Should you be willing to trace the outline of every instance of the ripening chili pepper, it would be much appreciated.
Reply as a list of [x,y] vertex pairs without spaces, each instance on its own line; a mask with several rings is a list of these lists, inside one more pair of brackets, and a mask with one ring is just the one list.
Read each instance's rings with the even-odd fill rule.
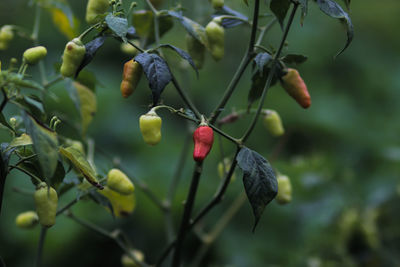
[[148,112],[148,113],[141,116],[140,117],[139,124],[142,135],[145,142],[150,145],[155,145],[159,143],[161,139],[161,128],[162,122],[161,118],[157,115],[155,111],[153,109]]
[[23,59],[26,63],[30,65],[34,65],[36,64],[47,55],[47,49],[43,46],[38,46],[27,49],[23,54]]
[[55,224],[56,215],[58,200],[57,192],[51,187],[48,187],[46,183],[43,182],[38,185],[36,190],[34,194],[34,199],[39,220],[40,224],[45,227],[50,227]]
[[278,189],[278,193],[276,197],[276,201],[280,204],[286,204],[292,201],[292,188],[290,180],[288,176],[280,174],[277,175]]
[[112,169],[108,172],[107,179],[107,186],[112,190],[124,195],[128,195],[133,193],[134,191],[134,186],[130,179],[127,176],[127,175],[118,169]]
[[287,73],[281,77],[281,83],[283,87],[289,95],[293,98],[304,108],[308,108],[311,104],[311,99],[306,85],[301,77],[299,73],[296,69],[288,68]]
[[101,17],[97,17],[103,14],[108,10],[109,6],[109,0],[89,0],[87,4],[86,15],[86,22],[89,24],[95,24],[101,20]]
[[224,54],[224,29],[220,24],[220,20],[216,19],[215,19],[210,22],[207,25],[205,29],[206,35],[207,35],[210,48],[210,51],[213,58],[217,61],[223,58]]
[[84,57],[86,52],[86,48],[85,47],[79,38],[74,38],[73,40],[67,43],[63,54],[62,61],[63,61],[61,66],[60,73],[65,77],[71,77],[75,75]]
[[12,26],[8,25],[5,25],[0,28],[0,50],[4,50],[8,49],[10,43],[14,37],[13,29]]
[[37,224],[38,220],[38,216],[36,212],[32,211],[27,211],[21,213],[17,216],[15,221],[16,225],[20,228],[24,228],[28,229],[33,227]]
[[124,98],[128,97],[133,93],[137,86],[139,82],[142,75],[142,68],[140,64],[132,59],[132,60],[127,61],[124,65],[123,76],[122,81],[120,87],[121,93]]
[[204,63],[205,57],[205,46],[204,46],[195,38],[192,35],[188,34],[186,36],[186,45],[188,52],[193,60],[195,64],[198,69],[201,69]]
[[201,123],[200,125],[195,131],[193,135],[194,144],[194,148],[193,157],[196,162],[202,162],[208,154],[210,151],[212,147],[214,138],[212,128],[208,126],[205,124]]
[[264,112],[263,123],[265,127],[270,133],[272,135],[277,137],[280,136],[281,136],[285,133],[281,119],[278,113],[274,110],[265,110]]

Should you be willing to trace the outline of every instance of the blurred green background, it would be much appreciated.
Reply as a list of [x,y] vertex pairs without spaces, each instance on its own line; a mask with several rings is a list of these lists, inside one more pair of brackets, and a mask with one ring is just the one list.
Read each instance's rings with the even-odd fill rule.
[[[344,53],[334,60],[333,56],[344,46],[346,34],[341,24],[322,13],[311,0],[308,14],[302,27],[297,16],[288,38],[288,46],[283,52],[308,55],[307,62],[297,67],[308,86],[312,99],[312,106],[304,111],[277,84],[269,91],[265,107],[277,110],[281,115],[286,131],[285,137],[271,138],[260,122],[246,145],[269,159],[274,167],[291,178],[293,189],[293,202],[282,207],[274,201],[267,207],[255,232],[251,233],[253,217],[250,205],[245,202],[209,248],[200,266],[400,266],[399,184],[400,164],[400,89],[400,37],[398,33],[400,4],[397,0],[379,1],[352,1],[350,13],[355,29],[354,41]],[[146,182],[161,198],[165,196],[177,164],[181,149],[191,124],[163,110],[159,114],[163,119],[162,142],[153,148],[144,144],[138,126],[139,116],[147,111],[151,99],[146,79],[142,78],[138,89],[132,97],[124,100],[120,95],[119,88],[123,63],[131,58],[121,53],[119,41],[108,39],[87,69],[95,74],[100,84],[96,90],[98,111],[89,129],[88,136],[95,141],[95,146],[108,155],[96,154],[95,162],[99,172],[104,175],[113,165],[112,159],[119,162],[133,175]],[[250,29],[247,25],[226,30],[225,58],[216,64],[209,55],[199,77],[171,53],[166,53],[170,66],[201,112],[209,114],[222,95],[234,72],[247,46]],[[114,242],[84,228],[63,215],[49,231],[44,249],[44,266],[120,266],[121,251]],[[143,252],[148,263],[154,263],[165,245],[164,218],[160,210],[137,188],[137,209],[128,219],[114,219],[101,207],[86,200],[73,207],[74,213],[109,230],[119,227],[128,233],[135,247]],[[34,189],[28,177],[14,171],[7,180],[0,222],[0,255],[8,266],[33,266],[39,235],[39,226],[33,230],[20,230],[13,224],[17,213],[34,208],[32,197],[14,193],[13,188]],[[54,64],[59,61],[67,39],[53,24],[51,16],[43,11],[40,33],[40,44],[45,45],[49,53],[45,60],[46,68],[50,77],[55,77]],[[212,197],[219,183],[217,165],[220,160],[219,142],[216,138],[215,147],[205,163],[195,207],[196,212]],[[34,8],[28,6],[29,1],[13,0],[1,0],[0,5],[0,25],[11,24],[31,29],[34,17]],[[235,181],[230,184],[225,199],[204,220],[197,232],[209,231],[244,190],[239,169]],[[46,110],[51,114],[63,115],[73,121],[79,118],[63,82],[50,89],[59,99],[46,98]],[[174,220],[177,229],[194,165],[190,149],[174,202]],[[185,9],[184,14],[204,25],[208,22],[213,11],[208,1],[187,1],[180,1]],[[252,72],[247,70],[225,112],[246,108]],[[23,51],[31,46],[30,42],[17,37],[8,51],[0,51],[1,68],[6,68],[11,57],[21,58]],[[185,49],[184,29],[176,22],[174,28],[160,40]],[[185,267],[201,248],[200,239],[192,233],[185,244]],[[169,84],[162,97],[164,103],[179,108],[184,105],[173,87]],[[84,21],[86,1],[69,1],[74,13],[81,22],[80,33],[87,27]],[[244,119],[223,128],[233,136],[240,137],[250,120]],[[263,45],[276,47],[282,33],[277,24],[264,40]],[[226,4],[250,17],[253,0],[248,8],[241,1],[225,0]],[[74,198],[74,191],[60,199],[60,207]],[[232,156],[235,148],[229,143],[223,142],[225,153]],[[59,132],[72,135],[67,122],[58,127]],[[8,119],[18,112],[9,105],[4,112]],[[32,67],[27,72],[39,81],[38,68]],[[0,129],[1,142],[8,142],[12,138]],[[264,2],[261,13],[271,13]],[[138,8],[144,8],[142,1],[138,1]],[[166,1],[164,7],[168,7],[173,1]]]

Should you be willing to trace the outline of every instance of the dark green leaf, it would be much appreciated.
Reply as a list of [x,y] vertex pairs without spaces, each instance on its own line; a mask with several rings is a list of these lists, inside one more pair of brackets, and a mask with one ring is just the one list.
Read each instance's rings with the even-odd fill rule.
[[31,145],[33,144],[30,136],[24,133],[21,136],[17,137],[16,137],[10,142],[9,147],[17,147]]
[[205,32],[205,28],[196,22],[188,18],[183,16],[179,13],[174,11],[170,11],[169,14],[173,17],[177,18],[188,33],[206,47],[208,48],[209,47],[208,40],[207,36]]
[[15,132],[13,128],[10,126],[2,113],[0,113],[0,124],[6,127],[12,131],[13,132]]
[[173,79],[168,66],[164,59],[156,54],[145,53],[141,53],[135,57],[135,61],[137,61],[141,65],[148,80],[150,88],[152,92],[153,100],[153,105],[157,105],[159,99],[161,94],[168,83]]
[[118,36],[124,40],[125,42],[126,40],[126,35],[128,31],[128,22],[126,18],[117,17],[111,14],[108,14],[105,19],[105,21],[110,29]]
[[79,74],[82,69],[92,61],[99,48],[104,44],[106,37],[107,36],[100,36],[91,41],[86,44],[85,45],[86,51],[83,59],[80,65],[77,70],[76,75],[75,73],[75,78],[78,77]]
[[99,83],[101,85],[97,79],[93,72],[86,70],[81,70],[76,80],[76,81],[86,86],[91,90],[94,92],[96,92],[96,87]]
[[[19,165],[20,168],[36,176],[37,177],[42,178],[43,176],[43,172],[41,171],[40,164],[37,157],[35,158],[33,158],[20,164]],[[34,186],[36,187],[39,183],[40,182],[31,177],[31,181]]]
[[[271,68],[269,67],[265,68],[264,66],[264,70],[265,71],[261,72],[258,70],[253,74],[252,79],[252,83],[248,96],[248,108],[250,108],[252,104],[260,98],[262,94],[262,92],[265,86]],[[278,74],[280,70],[276,71],[272,79],[270,87],[271,87],[278,81],[278,77],[277,72]]]
[[32,138],[34,150],[38,156],[39,162],[46,180],[52,177],[56,169],[58,160],[58,142],[56,133],[31,116],[27,113],[23,111],[23,118],[24,122],[27,132],[30,136]]
[[245,147],[240,150],[240,151],[237,157],[238,166],[243,170],[243,181],[246,193],[253,210],[255,218],[255,223],[253,228],[253,232],[267,204],[276,197],[278,190],[278,186],[274,171],[268,161],[256,152]]
[[161,47],[165,47],[174,50],[180,57],[189,62],[189,63],[196,72],[197,76],[198,75],[198,71],[193,60],[189,54],[185,51],[172,45],[168,44],[162,44]]
[[54,173],[54,174],[50,179],[50,185],[55,188],[57,189],[59,185],[60,185],[64,178],[66,174],[65,170],[61,161],[59,160],[57,165],[56,170]]
[[321,10],[322,11],[329,16],[333,18],[336,18],[345,23],[347,27],[347,40],[345,45],[343,49],[338,52],[335,57],[336,57],[342,53],[348,47],[351,42],[353,38],[354,32],[353,26],[350,18],[348,14],[343,10],[341,6],[334,1],[332,0],[317,0],[317,3]]
[[279,23],[280,23],[282,30],[283,28],[283,23],[291,3],[290,0],[271,0],[270,4],[270,8],[271,10],[277,18]]
[[21,98],[16,98],[15,100],[11,100],[11,102],[15,104],[21,108],[21,109],[25,110],[33,115],[38,118],[45,119],[46,115],[44,111],[43,105],[40,100],[39,101],[36,97],[34,100],[33,96],[25,96]]
[[303,55],[297,54],[289,54],[285,56],[280,59],[287,64],[299,64],[304,63],[307,59],[307,57]]
[[225,28],[231,28],[240,25],[244,23],[242,20],[249,20],[248,19],[248,17],[239,12],[236,11],[232,9],[225,5],[220,9],[215,12],[212,16],[213,18],[218,16],[227,15],[234,16],[240,19],[242,19],[241,20],[235,19],[223,19],[221,25]]
[[264,67],[268,65],[269,62],[271,62],[272,58],[270,54],[266,53],[259,53],[254,59],[254,63],[255,61],[257,68],[258,66],[258,71],[262,72],[264,71]]

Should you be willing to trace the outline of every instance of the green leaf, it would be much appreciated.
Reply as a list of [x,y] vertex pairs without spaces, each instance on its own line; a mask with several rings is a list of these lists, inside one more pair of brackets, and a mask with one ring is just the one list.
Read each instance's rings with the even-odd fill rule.
[[58,142],[56,133],[34,118],[27,113],[23,111],[23,118],[24,122],[28,135],[32,138],[34,150],[38,157],[41,168],[45,179],[50,179],[53,175],[55,171],[57,166],[58,156]]
[[24,133],[22,135],[13,139],[9,145],[9,147],[17,147],[31,145],[33,144],[32,140],[30,136]]
[[24,76],[20,74],[12,73],[8,73],[7,81],[14,84],[19,87],[23,87],[43,91],[45,90],[43,86],[40,84],[34,81],[24,79]]
[[153,98],[153,105],[157,105],[161,94],[168,83],[172,80],[172,76],[168,66],[164,59],[156,54],[144,53],[140,53],[142,54],[137,55],[134,60],[140,63],[148,80],[150,89],[151,89]]
[[69,159],[72,164],[76,169],[79,173],[81,173],[86,180],[94,186],[100,189],[104,189],[102,185],[98,183],[96,176],[96,172],[95,171],[82,153],[78,150],[73,147],[69,147],[65,148],[60,147],[59,151],[61,155],[62,155],[68,159]]
[[31,95],[32,96],[27,96],[19,97],[14,100],[10,101],[15,104],[21,108],[21,109],[25,110],[29,113],[30,113],[34,116],[43,120],[47,117],[44,111],[43,105],[41,101],[38,97]]
[[178,55],[189,63],[195,71],[198,77],[198,70],[193,60],[189,54],[185,51],[172,45],[168,44],[163,44],[159,46],[162,47],[171,49],[177,53]]
[[285,56],[280,59],[287,64],[301,64],[305,62],[308,58],[306,56],[298,54],[289,54]]
[[215,12],[212,16],[213,18],[216,17],[224,15],[228,15],[233,16],[239,18],[237,19],[223,19],[221,23],[221,25],[225,28],[231,28],[240,25],[244,23],[243,20],[247,21],[249,20],[248,17],[237,11],[230,8],[226,5],[225,5],[220,9],[215,11]]
[[255,218],[255,223],[253,229],[253,233],[266,206],[276,197],[278,190],[278,186],[274,171],[268,161],[256,152],[245,147],[240,150],[240,151],[236,159],[240,168],[243,170],[243,182],[248,199],[252,207]]
[[181,15],[181,14],[174,11],[170,11],[169,14],[174,17],[177,18],[182,25],[191,36],[192,36],[207,48],[209,48],[208,40],[207,36],[205,32],[205,28],[201,25],[194,21],[188,18]]
[[58,187],[62,182],[66,174],[65,170],[61,161],[59,159],[56,170],[53,175],[50,179],[50,185],[55,188],[57,189]]
[[75,77],[76,78],[77,78],[81,70],[90,63],[93,59],[98,50],[102,47],[106,39],[106,36],[100,36],[85,44],[85,54],[83,59],[76,72]]
[[0,113],[0,124],[7,128],[13,132],[15,132],[14,130],[9,124],[6,120],[3,114],[4,113]]
[[79,109],[82,121],[81,120],[82,126],[82,135],[86,135],[87,129],[97,111],[97,104],[96,95],[88,88],[80,83],[74,82],[73,84],[76,90],[79,102]]
[[124,40],[124,43],[126,40],[126,35],[128,31],[128,22],[126,18],[117,17],[112,15],[113,14],[108,14],[105,19],[105,21],[110,29],[118,36]]
[[8,169],[9,161],[10,157],[14,150],[14,149],[7,150],[8,146],[8,144],[3,142],[0,146],[0,214],[1,212],[1,211],[3,196],[4,189],[6,177],[8,174]]
[[283,28],[283,23],[291,3],[290,0],[271,0],[270,4],[270,8],[271,10],[277,18],[279,23],[280,23],[282,30]]
[[92,191],[89,191],[89,197],[96,203],[110,210],[112,217],[115,218],[114,211],[111,203],[109,199],[98,192],[94,190],[90,190]]
[[[264,67],[264,69],[262,73],[259,69],[253,74],[251,87],[248,96],[248,108],[250,109],[251,105],[260,98],[268,77],[269,73],[272,69],[269,67]],[[278,80],[278,76],[277,74],[279,71],[280,70],[276,71],[272,79],[270,87],[272,87]]]
[[350,18],[348,14],[343,10],[341,6],[334,1],[332,0],[317,0],[317,3],[321,11],[333,18],[336,18],[345,23],[347,27],[347,40],[345,45],[344,48],[339,51],[335,56],[336,57],[343,53],[345,49],[349,46],[352,40],[354,35],[354,31],[352,23]]

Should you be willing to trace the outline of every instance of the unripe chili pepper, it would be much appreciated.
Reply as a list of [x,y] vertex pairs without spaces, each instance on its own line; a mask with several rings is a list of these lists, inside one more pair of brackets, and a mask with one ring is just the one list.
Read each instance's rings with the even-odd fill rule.
[[195,131],[193,135],[194,144],[194,148],[193,157],[196,162],[202,162],[208,154],[210,151],[212,147],[214,138],[212,128],[206,125],[203,121],[198,128]]
[[58,200],[57,192],[53,188],[46,185],[47,184],[43,182],[38,185],[36,190],[34,194],[34,199],[39,220],[40,224],[45,227],[50,227],[55,224],[56,215]]
[[224,5],[224,0],[211,0],[211,3],[214,9],[221,9]]
[[199,41],[189,34],[187,34],[186,37],[186,45],[188,52],[193,60],[195,64],[198,69],[201,69],[204,63],[205,57],[205,46],[202,45]]
[[4,50],[8,49],[9,45],[11,41],[14,37],[14,32],[13,34],[12,26],[8,25],[4,25],[4,26],[0,28],[0,50]]
[[155,145],[159,143],[161,139],[161,128],[162,122],[161,118],[157,115],[155,111],[153,109],[148,112],[148,113],[141,116],[139,121],[140,125],[140,129],[143,137],[143,139],[147,144],[151,145]]
[[[138,54],[138,50],[135,47],[128,43],[121,43],[121,44],[120,48],[122,52],[128,55],[132,56],[136,56]],[[139,41],[135,40],[132,40],[131,42],[139,46]]]
[[[123,267],[139,267],[139,265],[131,258],[126,254],[123,254],[121,258],[121,262]],[[135,255],[136,259],[141,262],[143,262],[145,257],[144,256],[143,252],[142,252],[138,250],[135,249],[131,250],[131,253]]]
[[136,203],[134,194],[124,195],[120,194],[116,191],[112,190],[107,186],[105,186],[103,190],[99,191],[98,192],[106,197],[110,201],[113,211],[114,215],[118,217],[125,217],[129,215],[133,212]]
[[23,55],[23,59],[26,63],[30,65],[34,65],[36,64],[47,55],[47,49],[43,46],[35,46],[37,47],[33,47],[26,50],[25,51]]
[[103,14],[108,10],[109,6],[109,0],[89,0],[87,4],[86,15],[86,22],[89,24],[95,24],[101,20],[98,16]]
[[112,169],[108,172],[107,179],[107,186],[111,189],[121,194],[126,195],[132,194],[134,191],[134,186],[130,179],[127,176],[127,175],[118,169]]
[[277,175],[278,189],[278,193],[276,197],[276,201],[280,204],[286,204],[292,201],[292,188],[290,180],[288,176],[280,174]]
[[223,58],[224,54],[224,28],[220,25],[220,21],[217,19],[215,19],[210,22],[207,25],[205,29],[206,34],[208,38],[210,49],[211,54],[214,59],[218,61],[219,60]]
[[281,77],[281,83],[283,87],[290,96],[296,100],[298,104],[302,106],[304,108],[308,108],[311,104],[311,99],[306,85],[301,77],[299,73],[296,69],[289,68],[286,72],[288,73]]
[[85,47],[79,38],[74,38],[73,40],[67,43],[63,54],[62,60],[63,60],[60,71],[61,74],[66,77],[71,77],[75,75],[84,57],[86,52],[86,48]]
[[265,110],[264,116],[263,119],[263,123],[265,127],[270,133],[272,135],[277,137],[280,136],[281,136],[285,133],[281,119],[278,113],[274,110]]
[[132,60],[127,61],[124,65],[123,76],[122,81],[120,87],[121,93],[124,98],[128,97],[133,93],[137,86],[139,82],[142,75],[142,68],[140,64],[132,59]]
[[20,228],[24,228],[28,229],[33,227],[37,224],[38,220],[38,216],[36,212],[32,211],[27,211],[21,213],[17,216],[15,221],[16,225]]

